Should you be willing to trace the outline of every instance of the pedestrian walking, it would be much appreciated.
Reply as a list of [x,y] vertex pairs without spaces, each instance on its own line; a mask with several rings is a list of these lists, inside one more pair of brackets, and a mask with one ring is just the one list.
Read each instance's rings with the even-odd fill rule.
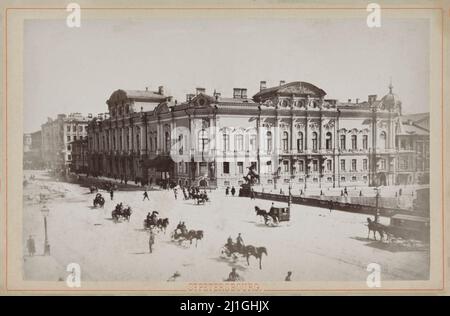
[[285,281],[291,281],[292,273],[291,271],[288,271],[286,278],[285,276]]
[[27,247],[29,255],[30,256],[34,256],[35,252],[35,242],[32,236],[30,235],[27,241]]
[[226,197],[227,196],[229,195],[230,188],[228,185],[225,190]]
[[112,188],[110,191],[110,196],[112,202],[113,200],[114,195],[114,191]]
[[144,198],[143,197],[143,202],[145,199],[149,200],[148,192],[145,190],[143,194]]
[[174,188],[174,195],[176,201],[177,199],[177,188]]
[[232,196],[235,196],[236,190],[234,187],[235,186],[232,186],[231,191]]
[[149,244],[149,253],[152,253],[154,242],[155,244],[155,240],[153,230],[150,229]]

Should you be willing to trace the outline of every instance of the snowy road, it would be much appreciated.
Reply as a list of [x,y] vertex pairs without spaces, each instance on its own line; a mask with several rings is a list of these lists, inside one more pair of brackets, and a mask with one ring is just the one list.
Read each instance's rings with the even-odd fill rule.
[[[255,204],[267,210],[270,206],[270,201],[233,197],[224,197],[222,190],[210,193],[211,202],[198,206],[192,201],[184,201],[179,195],[176,201],[172,191],[149,191],[150,201],[142,201],[143,195],[140,191],[116,192],[113,202],[105,192],[106,207],[94,209],[91,205],[94,194],[88,193],[88,189],[72,184],[38,180],[25,187],[25,195],[34,196],[39,193],[43,184],[56,191],[65,192],[65,197],[52,199],[47,205],[51,209],[48,221],[48,232],[51,249],[51,257],[38,256],[43,252],[44,239],[43,220],[38,203],[24,200],[24,242],[30,234],[35,238],[38,257],[24,257],[24,278],[30,280],[56,280],[67,275],[65,266],[72,262],[79,263],[82,270],[82,279],[92,281],[165,281],[177,270],[181,275],[178,281],[222,281],[229,273],[232,267],[236,267],[240,275],[247,281],[282,281],[288,271],[293,271],[293,281],[364,281],[367,276],[366,266],[373,261],[381,265],[384,280],[415,280],[428,278],[429,251],[396,251],[385,249],[384,245],[367,238],[366,216],[297,205],[293,205],[291,212],[291,221],[276,227],[267,227],[255,216],[254,209]],[[268,256],[263,257],[262,271],[255,260],[252,256],[249,267],[243,258],[236,262],[220,258],[220,250],[230,235],[235,239],[238,233],[242,234],[245,243],[268,248]],[[156,209],[161,217],[169,217],[170,224],[166,234],[161,233],[157,235],[153,254],[148,254],[148,233],[142,229],[145,214]],[[195,246],[180,246],[170,241],[170,233],[179,221],[184,221],[188,229],[204,230],[204,239]],[[111,219],[111,212],[117,202],[131,205],[133,212],[130,222],[114,223]]]

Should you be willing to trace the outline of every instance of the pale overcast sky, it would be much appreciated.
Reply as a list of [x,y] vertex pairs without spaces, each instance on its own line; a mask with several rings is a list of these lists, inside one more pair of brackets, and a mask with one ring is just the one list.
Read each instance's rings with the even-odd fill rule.
[[427,20],[384,20],[381,28],[370,29],[361,19],[324,20],[302,19],[230,19],[173,19],[140,21],[122,20],[83,20],[80,29],[69,29],[62,20],[46,21],[27,21],[25,28],[24,53],[25,102],[24,121],[24,132],[32,132],[38,130],[47,117],[54,117],[59,113],[80,112],[84,114],[106,112],[107,108],[105,102],[115,89],[144,89],[148,86],[155,91],[159,85],[164,85],[168,93],[180,101],[184,101],[186,93],[191,93],[198,87],[205,87],[210,94],[215,89],[224,96],[232,96],[233,87],[248,88],[248,95],[253,96],[259,89],[259,81],[266,80],[268,86],[277,85],[280,80],[291,81],[306,81],[318,86],[327,92],[327,98],[367,100],[368,94],[378,94],[379,99],[388,92],[389,80],[391,76],[395,91],[403,101],[403,113],[428,112],[429,84],[429,25]]

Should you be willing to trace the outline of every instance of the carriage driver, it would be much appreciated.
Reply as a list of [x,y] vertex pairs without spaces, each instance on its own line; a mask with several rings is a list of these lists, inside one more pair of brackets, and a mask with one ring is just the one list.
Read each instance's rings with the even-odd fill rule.
[[236,241],[237,251],[238,249],[239,253],[244,245],[243,239],[242,238],[241,233],[239,233],[237,239],[236,237]]
[[230,235],[227,240],[227,246],[231,252],[233,245],[233,241]]

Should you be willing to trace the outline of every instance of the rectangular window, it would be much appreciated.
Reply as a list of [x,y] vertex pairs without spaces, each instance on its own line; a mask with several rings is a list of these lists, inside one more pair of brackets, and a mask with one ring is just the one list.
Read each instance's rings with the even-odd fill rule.
[[207,175],[208,173],[207,163],[205,162],[201,162],[199,165],[200,168],[199,172],[200,170],[200,175]]
[[357,161],[356,159],[352,159],[352,170],[354,173],[357,169]]
[[71,160],[71,155],[68,155],[67,159],[70,160]]
[[250,151],[255,151],[256,149],[256,135],[251,135],[250,138],[250,142],[249,140],[250,145],[249,148],[250,146]]
[[367,150],[368,148],[368,137],[367,135],[363,135],[363,149]]
[[223,151],[229,151],[230,147],[229,149],[229,135],[227,134],[223,134]]
[[351,138],[352,146],[352,150],[356,150],[357,148],[357,137],[356,135],[352,135]]
[[236,138],[236,150],[240,152],[243,151],[244,145],[243,147],[244,139],[243,135],[237,135]]
[[365,172],[368,168],[368,161],[369,160],[365,159],[363,161],[363,169]]
[[71,126],[69,125],[67,125],[67,132],[70,132],[71,130]]
[[318,171],[318,160],[313,160],[313,171],[316,172]]
[[266,164],[267,168],[266,166],[267,170],[267,173],[271,174],[272,172],[272,166],[271,161],[268,161]]
[[237,162],[238,172],[239,174],[243,174],[244,170],[243,166],[243,162]]
[[71,136],[67,136],[67,141],[70,142],[71,140]]
[[299,162],[299,170],[300,172],[304,172],[304,162],[305,161],[301,160]]
[[332,169],[332,160],[327,160],[327,164],[326,162],[327,167],[327,171],[331,171]]
[[289,171],[289,162],[287,161],[283,161],[283,169],[284,173],[288,173]]
[[229,162],[223,162],[223,173],[225,174],[229,174]]
[[340,138],[340,148],[341,150],[345,150],[346,148],[346,139],[345,135],[341,135]]
[[345,161],[343,158],[340,162],[340,167],[341,171],[345,171],[346,167],[345,169],[346,165],[345,167]]

